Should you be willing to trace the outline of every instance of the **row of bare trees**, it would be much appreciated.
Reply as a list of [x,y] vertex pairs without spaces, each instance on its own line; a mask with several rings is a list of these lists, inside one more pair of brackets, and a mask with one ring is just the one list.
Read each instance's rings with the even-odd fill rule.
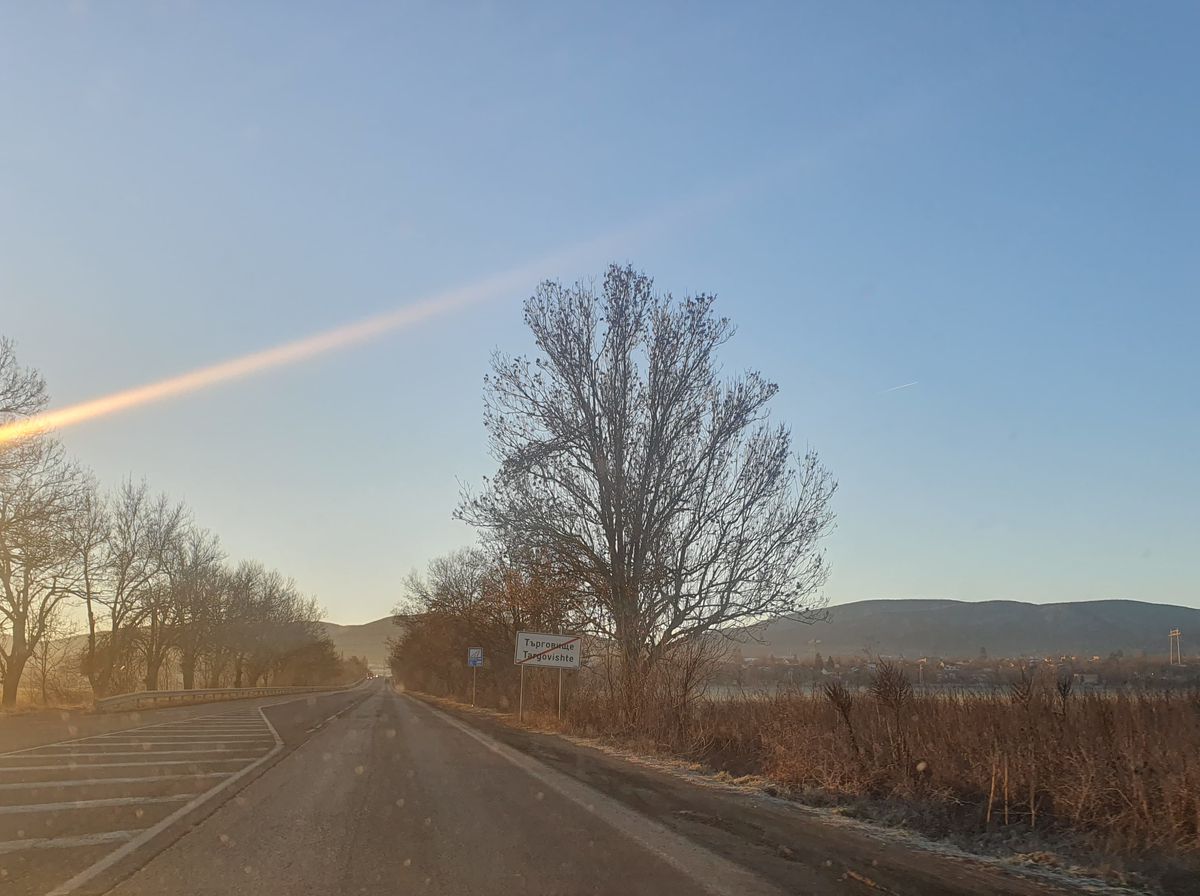
[[[513,567],[558,583],[551,605],[560,612],[555,621],[604,645],[614,684],[613,710],[636,726],[649,686],[672,657],[708,655],[707,644],[780,616],[809,622],[819,617],[827,572],[820,543],[833,524],[831,504],[836,485],[813,451],[794,454],[789,428],[769,421],[769,405],[778,388],[754,371],[728,378],[717,355],[735,333],[730,320],[716,315],[712,295],[676,297],[656,291],[649,277],[628,267],[610,266],[601,285],[545,282],[525,304],[525,319],[538,349],[532,357],[495,356],[485,386],[485,426],[499,471],[476,492],[465,495],[456,516],[480,529],[486,545],[501,544],[495,568]],[[412,588],[409,600],[431,618],[446,618],[445,605]],[[401,647],[419,650],[411,634]]]
[[45,407],[48,395],[42,377],[17,363],[11,342],[0,338],[0,674],[3,705],[13,705],[28,664],[44,661],[63,616],[82,615],[85,634],[73,656],[97,696],[159,686],[165,667],[178,668],[184,687],[248,686],[268,681],[306,685],[333,680],[342,672],[339,657],[321,626],[319,606],[279,573],[249,560],[231,566],[216,536],[196,524],[187,508],[131,478],[109,492],[68,456],[59,442],[44,433],[5,439],[4,425],[32,416]]
[[404,600],[397,609],[400,634],[391,641],[390,663],[395,677],[406,686],[433,693],[464,695],[472,675],[464,664],[466,647],[482,647],[488,666],[481,683],[483,701],[504,706],[516,698],[517,670],[509,661],[517,631],[572,631],[578,626],[572,584],[533,556],[513,556],[493,543],[483,547],[459,550],[431,561],[424,576],[414,572],[406,579]]

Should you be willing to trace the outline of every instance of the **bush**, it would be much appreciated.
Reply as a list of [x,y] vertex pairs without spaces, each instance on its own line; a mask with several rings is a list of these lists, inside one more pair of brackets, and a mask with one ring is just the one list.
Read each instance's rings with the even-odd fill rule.
[[618,727],[602,688],[589,687],[573,695],[564,726],[575,733],[619,738],[700,762],[733,775],[760,774],[794,795],[813,800],[851,804],[866,814],[896,820],[938,836],[952,834],[975,845],[988,842],[1045,843],[1128,868],[1200,872],[1200,696],[1167,692],[1074,695],[1020,684],[1011,692],[914,694],[896,670],[881,667],[872,688],[856,692],[836,683],[814,692],[788,691],[729,699],[699,699],[683,714],[656,689],[635,732]]

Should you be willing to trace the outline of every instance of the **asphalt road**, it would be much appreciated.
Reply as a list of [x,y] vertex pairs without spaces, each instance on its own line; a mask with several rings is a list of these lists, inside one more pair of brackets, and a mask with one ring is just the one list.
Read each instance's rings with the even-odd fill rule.
[[97,891],[155,852],[297,744],[302,743],[320,722],[361,702],[372,693],[367,687],[348,691],[289,698],[274,697],[140,713],[93,715],[14,717],[4,720],[0,744],[11,748],[0,754],[0,896]]
[[[0,757],[0,799],[0,894],[257,894],[602,894],[936,894],[1056,892],[1048,886],[815,825],[782,806],[741,795],[716,792],[551,738],[439,710],[376,682],[355,692],[268,706],[220,706],[207,716],[168,720],[122,734],[111,732]],[[788,849],[772,837],[788,837]]]
[[750,873],[710,856],[679,836],[659,830],[636,814],[610,806],[605,796],[550,776],[556,774],[481,736],[416,702],[381,689],[225,805],[198,828],[115,889],[120,896],[185,892],[212,894],[392,894],[593,893],[652,894],[697,892],[774,893]]

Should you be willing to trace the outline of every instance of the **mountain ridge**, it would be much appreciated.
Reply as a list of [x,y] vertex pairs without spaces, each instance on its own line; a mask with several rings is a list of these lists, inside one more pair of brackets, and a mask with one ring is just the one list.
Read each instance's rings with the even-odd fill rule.
[[828,607],[829,621],[807,624],[778,619],[757,629],[756,638],[740,647],[746,657],[809,655],[819,652],[828,655],[938,656],[948,658],[977,657],[982,650],[993,656],[1060,655],[1107,655],[1119,651],[1130,655],[1166,653],[1168,630],[1178,627],[1196,633],[1200,633],[1200,609],[1128,599],[1060,602],[1039,604],[1010,600],[974,601],[908,598],[855,601]]
[[[1183,631],[1184,655],[1195,655],[1194,645],[1200,644],[1200,609],[1129,599],[1060,602],[1040,604],[1012,600],[964,601],[951,599],[877,598],[828,606],[830,621],[807,624],[778,619],[757,629],[755,637],[738,644],[743,657],[790,656],[810,657],[819,652],[827,656],[875,655],[916,657],[928,655],[956,659],[978,657],[982,648],[991,656],[1106,655],[1119,651],[1132,655],[1166,655],[1168,630],[1179,626]],[[372,666],[387,665],[387,639],[399,633],[390,615],[357,626],[323,622],[338,650],[348,655],[365,656]]]

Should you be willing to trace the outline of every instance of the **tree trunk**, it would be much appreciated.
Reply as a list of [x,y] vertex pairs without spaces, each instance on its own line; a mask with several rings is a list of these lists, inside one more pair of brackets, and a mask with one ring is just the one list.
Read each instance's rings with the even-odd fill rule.
[[26,650],[18,650],[14,639],[13,649],[6,660],[1,704],[6,707],[15,707],[19,682],[30,653]]
[[41,702],[43,706],[48,705],[48,677],[50,665],[49,658],[48,646],[44,641],[41,652],[37,659],[37,668],[40,679],[40,688]]
[[26,620],[22,614],[12,618],[12,626],[10,638],[10,651],[4,662],[4,675],[2,699],[2,706],[9,707],[15,706],[18,688],[24,668],[32,653],[31,647],[27,642]]
[[146,658],[146,670],[144,683],[146,691],[154,691],[158,689],[158,682],[160,669],[162,661],[161,658],[152,654],[148,654]]
[[86,669],[86,675],[94,693],[99,694],[98,687],[98,676],[96,666],[96,621],[89,587],[85,595],[88,621],[88,631]]
[[182,656],[181,661],[182,685],[184,690],[192,690],[195,686],[196,657],[194,651],[185,649]]

